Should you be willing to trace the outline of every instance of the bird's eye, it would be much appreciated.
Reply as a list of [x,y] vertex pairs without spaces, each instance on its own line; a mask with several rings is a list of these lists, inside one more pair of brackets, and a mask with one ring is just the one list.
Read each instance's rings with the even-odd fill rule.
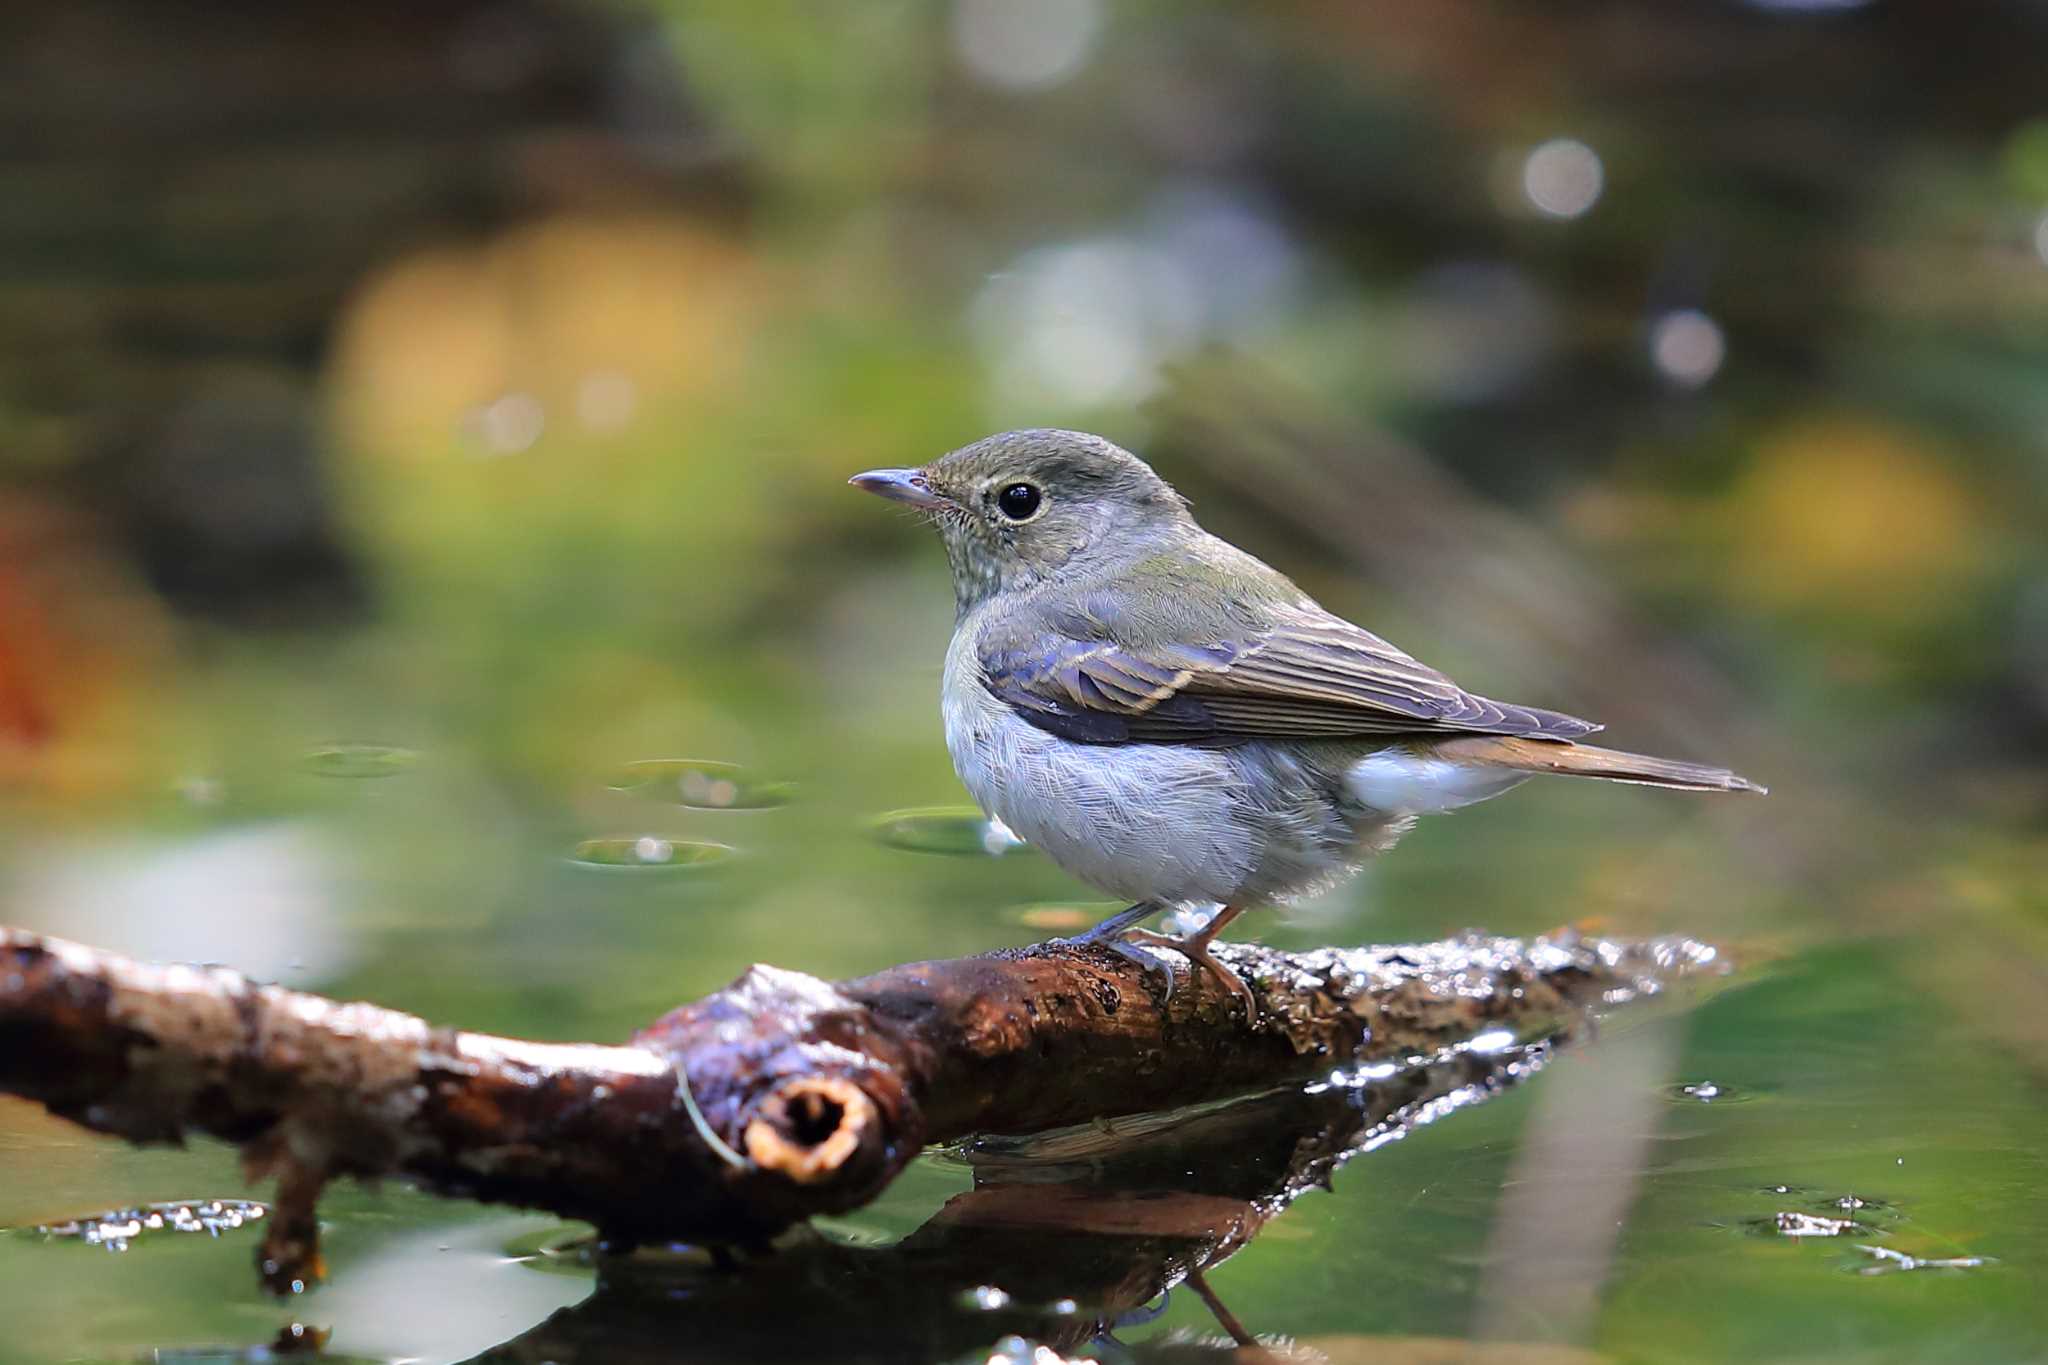
[[1022,521],[1031,517],[1041,504],[1041,493],[1032,484],[1019,482],[1003,488],[997,498],[997,505],[1004,516],[1013,521]]

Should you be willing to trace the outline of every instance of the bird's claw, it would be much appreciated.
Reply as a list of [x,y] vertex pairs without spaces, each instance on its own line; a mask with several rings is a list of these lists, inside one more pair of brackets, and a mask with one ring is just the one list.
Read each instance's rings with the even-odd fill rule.
[[1139,967],[1142,972],[1158,974],[1162,982],[1162,1005],[1170,1002],[1175,988],[1175,976],[1172,964],[1128,942],[1124,935],[1132,931],[1120,926],[1110,933],[1103,933],[1099,927],[1084,934],[1055,940],[1056,945],[1072,947],[1098,947],[1107,950]]
[[1126,929],[1123,936],[1124,944],[1172,949],[1188,958],[1193,965],[1207,971],[1242,999],[1245,1005],[1247,1022],[1255,1024],[1259,1018],[1258,997],[1238,973],[1214,957],[1210,951],[1210,940],[1205,933],[1179,938],[1142,929]]
[[1140,947],[1126,938],[1120,937],[1106,941],[1103,945],[1119,956],[1136,965],[1143,971],[1150,973],[1158,973],[1162,982],[1161,1007],[1170,1003],[1175,989],[1175,974],[1171,964]]

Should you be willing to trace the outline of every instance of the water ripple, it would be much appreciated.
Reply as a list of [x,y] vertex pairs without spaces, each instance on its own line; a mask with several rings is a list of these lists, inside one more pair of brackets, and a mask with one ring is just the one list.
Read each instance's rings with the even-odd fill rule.
[[707,842],[677,841],[654,835],[604,837],[584,840],[575,847],[568,860],[573,866],[601,871],[646,874],[671,874],[705,870],[729,859],[736,852],[730,846]]
[[789,782],[762,778],[736,764],[710,760],[680,759],[654,759],[629,762],[610,785],[611,789],[694,809],[721,810],[769,809],[785,805],[795,798],[795,785]]

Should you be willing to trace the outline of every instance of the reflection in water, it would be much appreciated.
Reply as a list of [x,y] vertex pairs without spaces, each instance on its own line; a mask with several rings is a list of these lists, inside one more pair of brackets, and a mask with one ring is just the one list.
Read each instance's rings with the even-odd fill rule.
[[50,1239],[74,1239],[115,1252],[126,1251],[136,1239],[152,1233],[202,1233],[216,1237],[267,1217],[267,1205],[235,1198],[156,1203],[110,1211],[36,1227],[35,1231]]
[[1566,1068],[1536,1095],[1524,1139],[1513,1157],[1489,1234],[1472,1327],[1481,1340],[1581,1345],[1591,1341],[1601,1295],[1612,1276],[1629,1210],[1638,1198],[1652,1154],[1657,1084],[1674,1069],[1676,1041],[1673,1031],[1655,1021],[1605,1039],[1595,1064]]
[[1884,1216],[1896,1216],[1896,1208],[1886,1201],[1867,1198],[1853,1194],[1843,1194],[1825,1198],[1821,1204],[1822,1208],[1855,1214],[1861,1217]]
[[1746,1220],[1737,1225],[1739,1229],[1754,1236],[1799,1238],[1834,1237],[1853,1234],[1862,1235],[1871,1230],[1854,1220],[1828,1217],[1791,1210],[1782,1210],[1770,1215]]
[[580,1277],[587,1276],[595,1266],[597,1245],[595,1234],[578,1225],[550,1224],[523,1233],[509,1240],[503,1247],[504,1256],[523,1266],[547,1273]]
[[773,808],[788,804],[795,796],[795,784],[761,778],[734,764],[709,760],[661,759],[628,763],[611,784],[612,789],[695,809],[732,810]]
[[1675,1105],[1700,1104],[1728,1105],[1753,1103],[1763,1096],[1752,1088],[1738,1088],[1722,1082],[1703,1080],[1692,1082],[1674,1083],[1664,1087],[1661,1092],[1666,1100]]
[[1070,933],[1090,928],[1123,908],[1122,902],[1036,902],[1008,907],[998,912],[999,919],[1045,933]]
[[1855,1249],[1869,1258],[1869,1262],[1852,1266],[1863,1276],[1927,1270],[1958,1270],[1975,1269],[1994,1263],[1992,1258],[1980,1256],[1962,1256],[1935,1258],[1916,1257],[1890,1248],[1860,1243]]
[[7,921],[157,961],[228,962],[258,979],[328,977],[351,967],[363,948],[345,911],[348,872],[343,851],[331,831],[310,821],[225,826],[190,838],[119,837],[78,840],[44,839],[14,867]]
[[[805,1230],[775,1253],[734,1268],[684,1252],[599,1260],[599,1288],[591,1298],[477,1359],[492,1362],[599,1359],[613,1362],[711,1360],[811,1361],[826,1341],[837,1361],[984,1358],[1022,1343],[1026,1360],[1042,1345],[1064,1356],[1090,1343],[1115,1351],[1115,1334],[1148,1321],[1164,1291],[1186,1282],[1232,1327],[1231,1310],[1210,1296],[1201,1275],[1239,1251],[1307,1189],[1328,1186],[1337,1168],[1448,1114],[1490,1098],[1537,1071],[1550,1049],[1540,1043],[1486,1054],[1458,1050],[1405,1068],[1334,1074],[1321,1084],[1191,1111],[1084,1126],[1028,1138],[977,1140],[949,1154],[972,1169],[975,1185],[893,1246],[850,1246]],[[1210,1351],[1178,1342],[1175,1359],[1210,1358]],[[1239,1306],[1251,1333],[1261,1330],[1256,1308]]]
[[878,841],[890,847],[916,852],[960,856],[998,856],[1029,846],[1004,823],[972,806],[938,806],[892,811],[871,820],[869,830]]
[[1800,1239],[1890,1235],[1895,1225],[1905,1221],[1903,1212],[1893,1201],[1849,1192],[1823,1192],[1796,1185],[1778,1184],[1757,1190],[1770,1201],[1770,1211],[1719,1225],[1744,1234],[1764,1239],[1785,1238]]
[[735,852],[730,846],[706,842],[676,841],[653,835],[592,838],[578,843],[569,859],[572,865],[597,870],[648,873],[676,873],[706,869],[727,860]]
[[302,767],[316,775],[339,778],[375,778],[391,776],[412,768],[417,762],[417,752],[403,747],[374,744],[337,744],[313,748],[303,756]]
[[532,1223],[529,1218],[499,1216],[476,1222],[431,1228],[381,1240],[372,1253],[294,1308],[332,1328],[332,1346],[351,1355],[424,1365],[467,1359],[493,1342],[524,1329],[545,1330],[544,1319],[585,1297],[587,1282],[570,1277],[532,1275],[500,1250]]
[[250,1347],[212,1346],[155,1349],[148,1357],[153,1365],[258,1365],[283,1359],[316,1358],[324,1365],[387,1365],[367,1357],[334,1354],[325,1350],[330,1335],[324,1330],[300,1322],[291,1322],[282,1327],[270,1344]]

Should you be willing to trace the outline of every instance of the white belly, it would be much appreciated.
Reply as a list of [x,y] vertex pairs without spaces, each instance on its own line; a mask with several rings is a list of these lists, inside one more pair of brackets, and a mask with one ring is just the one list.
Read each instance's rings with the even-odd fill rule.
[[946,739],[956,771],[977,802],[1072,875],[1116,897],[1179,903],[1229,901],[1245,886],[1259,861],[1258,841],[1245,824],[1244,780],[1227,751],[1167,745],[1090,746],[1063,740],[1024,721],[980,684],[970,630],[961,630],[948,651],[943,699]]

